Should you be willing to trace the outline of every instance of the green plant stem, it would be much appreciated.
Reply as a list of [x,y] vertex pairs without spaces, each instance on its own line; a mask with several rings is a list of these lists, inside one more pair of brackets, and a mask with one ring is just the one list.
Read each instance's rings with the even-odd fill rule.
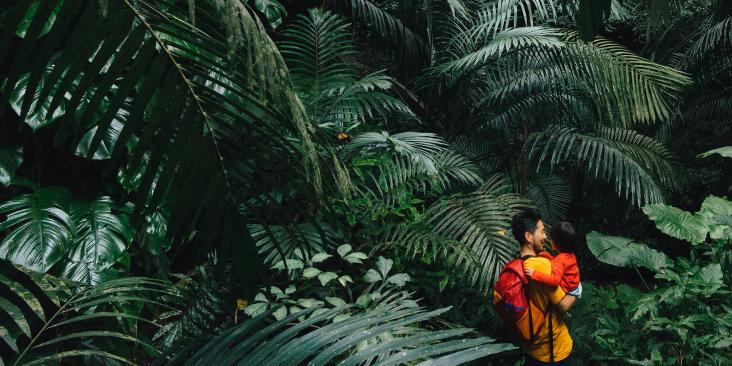
[[649,285],[647,283],[645,279],[642,275],[639,270],[635,264],[632,264],[633,267],[636,272],[641,279],[644,285],[648,291],[651,291],[651,289]]

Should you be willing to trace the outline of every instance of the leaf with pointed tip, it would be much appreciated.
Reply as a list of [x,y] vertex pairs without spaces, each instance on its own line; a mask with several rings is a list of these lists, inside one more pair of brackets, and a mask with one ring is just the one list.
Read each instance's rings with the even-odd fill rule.
[[728,158],[732,158],[732,146],[726,146],[720,148],[714,149],[706,152],[699,155],[699,157],[704,158],[708,157],[714,154],[719,154],[720,156]]
[[663,204],[644,205],[643,211],[656,225],[659,230],[668,235],[676,238],[688,241],[693,244],[699,244],[706,240],[709,228],[702,215],[693,214],[671,206]]
[[605,235],[594,231],[587,234],[587,243],[590,250],[599,261],[619,267],[642,266],[657,272],[673,265],[666,255],[642,244],[635,243],[632,239],[621,237]]
[[350,252],[351,252],[352,248],[353,247],[349,244],[343,244],[337,248],[337,253],[342,257],[343,257]]
[[64,270],[65,276],[75,281],[88,284],[95,284],[100,281],[99,274],[117,262],[132,240],[133,231],[124,212],[118,209],[110,197],[102,196],[93,201],[83,202],[72,202],[70,206],[70,214],[76,226],[77,234],[69,254],[69,261]]
[[[56,121],[57,119],[65,114],[66,108],[65,100],[55,109],[52,115],[48,115],[48,110],[51,106],[52,98],[47,98],[43,100],[39,100],[42,90],[47,82],[47,78],[53,69],[53,65],[45,68],[40,80],[35,88],[35,93],[33,96],[29,111],[24,118],[25,123],[35,131]],[[29,97],[25,95],[29,87],[28,83],[31,76],[30,72],[21,75],[14,87],[10,99],[10,105],[17,114],[20,115],[24,100]],[[53,86],[54,91],[58,86]]]
[[64,258],[71,247],[76,232],[73,220],[67,212],[67,208],[69,200],[69,192],[63,189],[55,188],[39,188],[34,193],[21,195],[0,205],[0,212],[7,216],[5,221],[0,224],[0,230],[11,229],[0,245],[0,257],[38,272],[45,273],[56,263]]

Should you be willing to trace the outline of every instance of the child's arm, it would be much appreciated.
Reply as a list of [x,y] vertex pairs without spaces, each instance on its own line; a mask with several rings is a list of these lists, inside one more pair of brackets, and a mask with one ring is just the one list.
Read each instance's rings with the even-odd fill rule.
[[550,275],[540,272],[532,271],[532,273],[527,273],[531,278],[533,280],[546,285],[555,287],[560,285],[563,274],[564,276],[565,267],[564,263],[560,260],[552,260],[551,263],[552,272]]

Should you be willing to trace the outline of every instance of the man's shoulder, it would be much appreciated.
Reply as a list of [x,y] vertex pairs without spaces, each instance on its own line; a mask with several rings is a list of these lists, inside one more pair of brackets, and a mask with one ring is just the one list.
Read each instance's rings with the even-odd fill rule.
[[551,261],[546,258],[537,256],[533,256],[524,260],[525,267],[534,269],[536,271],[542,272],[547,274],[551,273]]
[[551,265],[551,263],[549,259],[539,256],[532,256],[524,260],[524,264],[528,266],[538,266]]

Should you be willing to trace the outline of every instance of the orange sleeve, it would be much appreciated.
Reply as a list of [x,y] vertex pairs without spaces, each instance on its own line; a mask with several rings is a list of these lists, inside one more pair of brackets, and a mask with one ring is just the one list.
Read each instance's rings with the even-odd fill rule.
[[551,286],[555,287],[560,285],[563,274],[564,276],[565,267],[565,263],[559,258],[554,258],[551,262],[551,275],[536,271],[532,274],[531,279],[545,285]]

